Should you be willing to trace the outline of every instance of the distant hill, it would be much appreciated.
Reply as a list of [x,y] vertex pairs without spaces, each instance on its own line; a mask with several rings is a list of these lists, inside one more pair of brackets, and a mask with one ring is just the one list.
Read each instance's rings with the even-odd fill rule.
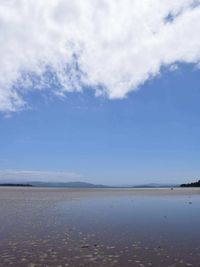
[[70,188],[110,188],[110,186],[95,184],[84,182],[41,182],[37,181],[39,182],[30,182],[30,184],[36,187],[53,187]]
[[199,181],[186,184],[182,184],[179,186],[184,187],[200,187],[200,179]]
[[0,186],[9,186],[36,187],[49,187],[56,188],[54,187],[61,188],[120,188],[125,188],[129,189],[133,188],[163,188],[178,187],[178,185],[170,184],[158,184],[154,183],[139,185],[131,186],[133,185],[122,186],[124,185],[118,186],[111,186],[99,184],[95,184],[84,182],[79,181],[73,182],[49,182],[37,181],[23,182],[19,181],[17,182],[11,181],[7,181],[3,183],[4,182],[0,181]]

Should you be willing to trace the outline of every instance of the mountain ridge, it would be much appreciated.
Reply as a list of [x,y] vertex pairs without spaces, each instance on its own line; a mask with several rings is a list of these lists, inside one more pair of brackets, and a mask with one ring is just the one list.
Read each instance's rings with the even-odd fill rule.
[[128,185],[122,185],[118,186],[118,185],[113,186],[111,185],[95,184],[87,182],[76,181],[74,182],[71,181],[67,182],[54,182],[34,181],[23,181],[25,182],[19,181],[16,182],[12,181],[0,181],[0,186],[28,186],[37,187],[62,188],[131,188],[162,188],[179,187],[179,185],[171,184],[159,184],[153,183],[137,185],[132,185],[126,186]]

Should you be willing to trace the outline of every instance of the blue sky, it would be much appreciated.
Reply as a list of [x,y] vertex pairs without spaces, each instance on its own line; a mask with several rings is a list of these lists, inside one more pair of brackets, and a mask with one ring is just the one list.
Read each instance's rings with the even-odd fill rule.
[[160,75],[148,81],[138,88],[139,90],[128,94],[126,98],[112,100],[102,97],[95,97],[92,89],[85,89],[83,93],[69,93],[63,98],[48,96],[37,91],[31,92],[25,96],[29,104],[29,108],[18,112],[12,113],[8,116],[3,111],[0,115],[0,129],[1,133],[0,144],[0,168],[2,177],[5,170],[10,171],[14,178],[19,178],[20,174],[16,175],[15,171],[25,171],[36,172],[35,180],[38,172],[51,172],[53,179],[58,180],[56,173],[59,172],[76,174],[72,176],[68,175],[59,180],[78,180],[108,184],[138,184],[154,182],[163,183],[181,183],[187,181],[194,180],[200,176],[200,125],[199,121],[200,115],[200,73],[196,66],[192,65],[179,65],[178,69],[171,71],[163,69]]
[[140,184],[153,182],[162,183],[183,183],[200,177],[200,146],[199,142],[200,130],[199,122],[200,108],[199,102],[200,96],[199,84],[200,58],[200,0],[118,0],[53,0],[5,1],[0,4],[0,44],[0,179],[17,179],[73,181],[78,180],[107,184]]

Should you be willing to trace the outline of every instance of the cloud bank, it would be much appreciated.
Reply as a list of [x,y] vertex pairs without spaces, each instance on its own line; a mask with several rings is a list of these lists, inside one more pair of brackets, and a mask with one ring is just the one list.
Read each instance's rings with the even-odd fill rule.
[[68,172],[64,172],[42,171],[38,171],[18,170],[0,170],[0,182],[24,182],[35,181],[62,182],[77,181],[84,178],[84,177],[76,173]]
[[56,95],[63,96],[68,92],[79,92],[88,87],[92,88],[97,96],[105,96],[109,98],[124,98],[128,92],[136,90],[141,85],[150,78],[155,76],[159,73],[161,66],[170,66],[178,62],[200,64],[200,0],[186,0],[72,0],[0,0],[0,111],[15,111],[25,106],[24,96],[31,90],[47,90]]

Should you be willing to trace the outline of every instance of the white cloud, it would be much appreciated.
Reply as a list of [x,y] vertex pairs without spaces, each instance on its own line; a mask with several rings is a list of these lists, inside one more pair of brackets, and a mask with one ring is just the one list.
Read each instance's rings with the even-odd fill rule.
[[[111,98],[122,98],[129,92],[135,90],[149,78],[158,74],[162,65],[169,65],[181,62],[199,64],[200,60],[200,4],[200,0],[77,0],[0,0],[0,111],[14,111],[25,105],[23,95],[30,90],[52,90],[52,92],[61,96],[70,91],[80,91],[86,86],[91,86],[95,91],[96,95],[105,95]],[[49,71],[53,75],[48,75]]]
[[56,171],[58,172],[52,171],[37,171],[19,170],[0,170],[0,182],[12,182],[16,181],[19,182],[38,181],[58,182],[65,182],[78,181],[84,178],[84,177],[76,173],[70,172],[62,172]]

